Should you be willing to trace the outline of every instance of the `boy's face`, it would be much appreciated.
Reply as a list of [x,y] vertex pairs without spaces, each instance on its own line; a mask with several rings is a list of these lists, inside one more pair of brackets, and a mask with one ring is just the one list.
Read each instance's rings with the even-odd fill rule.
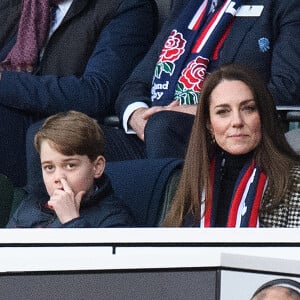
[[104,170],[105,164],[105,160],[103,156],[99,156],[95,161],[91,162],[87,155],[79,155],[67,156],[60,153],[52,147],[48,140],[43,140],[41,144],[40,155],[44,182],[49,196],[51,196],[56,189],[63,189],[61,179],[64,178],[69,186],[71,188],[75,195],[81,191],[86,191],[87,194],[92,191],[94,184],[94,179],[100,177]]

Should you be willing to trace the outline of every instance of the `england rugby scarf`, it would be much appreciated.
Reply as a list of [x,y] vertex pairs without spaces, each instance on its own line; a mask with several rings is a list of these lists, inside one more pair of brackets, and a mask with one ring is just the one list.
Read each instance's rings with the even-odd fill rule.
[[[237,179],[234,189],[227,220],[227,227],[257,227],[258,225],[259,208],[265,189],[267,182],[266,175],[255,165],[255,161],[251,160],[242,169]],[[214,227],[216,220],[216,216],[218,201],[222,201],[222,196],[219,194],[222,163],[222,157],[218,157],[212,162],[211,173],[211,181],[213,184],[213,188],[212,201],[209,201],[208,207],[205,207],[205,203],[202,198],[201,211],[205,213],[201,220],[200,227]]]
[[32,72],[38,60],[40,50],[44,47],[47,40],[50,26],[53,8],[64,0],[23,0],[22,7],[22,11],[17,34],[17,39],[15,44],[4,61],[0,63],[0,70]]
[[198,1],[192,0],[187,5],[175,24],[165,44],[157,62],[153,79],[151,97],[154,105],[167,105],[175,99],[181,104],[194,104],[198,103],[201,88],[207,72],[207,68],[213,56],[217,56],[217,53],[229,32],[233,19],[240,4],[241,0],[223,0],[221,4],[217,6],[215,12],[211,13],[212,4],[213,0],[208,0]]

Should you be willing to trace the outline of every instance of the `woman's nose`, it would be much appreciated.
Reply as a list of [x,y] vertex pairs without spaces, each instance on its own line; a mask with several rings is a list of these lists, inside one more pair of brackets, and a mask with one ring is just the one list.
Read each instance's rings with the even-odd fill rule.
[[232,126],[237,127],[239,127],[243,125],[243,120],[240,112],[238,111],[234,112],[232,114]]

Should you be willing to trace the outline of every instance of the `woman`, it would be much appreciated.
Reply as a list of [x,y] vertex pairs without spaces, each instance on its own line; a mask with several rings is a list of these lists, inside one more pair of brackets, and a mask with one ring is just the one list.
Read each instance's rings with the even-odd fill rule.
[[291,148],[288,144],[281,129],[278,125],[276,110],[270,93],[266,86],[257,73],[239,65],[230,64],[222,67],[209,75],[204,84],[201,97],[192,131],[181,180],[173,202],[164,222],[164,226],[194,226],[209,227],[300,227],[300,158]]
[[[116,112],[122,121],[123,129],[109,128],[104,128],[108,146],[106,154],[107,160],[120,160],[144,157],[150,158],[173,157],[184,158],[197,106],[193,101],[183,101],[179,99],[197,99],[194,92],[199,93],[200,84],[205,77],[206,71],[211,72],[222,65],[234,62],[250,66],[256,70],[267,82],[276,105],[300,105],[300,34],[299,27],[300,1],[262,0],[223,1],[211,0],[200,1],[184,0],[172,1],[172,8],[164,25],[148,53],[135,69],[130,77],[122,87],[116,102]],[[193,35],[189,27],[191,20],[195,20],[199,15],[202,21],[206,18],[219,21],[212,31],[205,26],[207,22],[198,22]],[[228,13],[235,13],[230,17],[229,26],[225,26],[218,14],[224,4],[237,9],[230,9]],[[198,47],[201,54],[195,59],[196,46],[199,37],[204,38],[205,48]],[[190,105],[176,105],[175,98],[189,104]],[[217,34],[221,28],[226,30],[221,38]]]

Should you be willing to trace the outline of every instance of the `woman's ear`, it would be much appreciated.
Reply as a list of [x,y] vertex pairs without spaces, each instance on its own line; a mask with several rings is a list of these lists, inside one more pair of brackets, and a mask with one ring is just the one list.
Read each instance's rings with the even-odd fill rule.
[[94,165],[94,178],[99,178],[103,174],[105,167],[106,160],[105,159],[101,154],[100,156],[99,156],[95,159],[93,163]]

